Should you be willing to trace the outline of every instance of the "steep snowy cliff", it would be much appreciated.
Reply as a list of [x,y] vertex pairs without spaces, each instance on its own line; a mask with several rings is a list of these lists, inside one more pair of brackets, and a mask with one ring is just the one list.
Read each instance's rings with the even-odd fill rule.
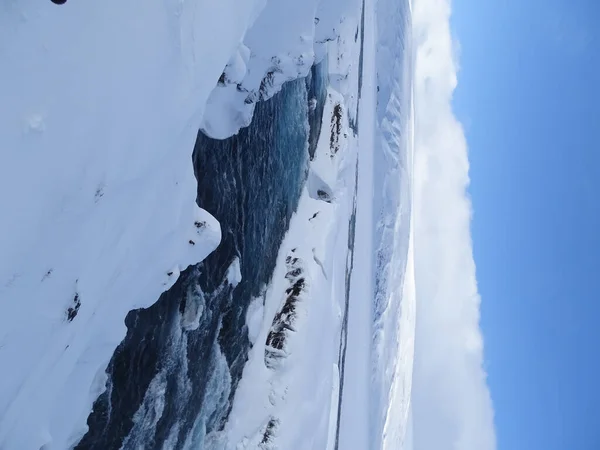
[[[228,422],[213,447],[243,445],[247,448],[308,448],[351,448],[339,443],[342,432],[351,443],[352,409],[370,404],[381,416],[362,435],[376,434],[379,441],[390,419],[387,409],[410,384],[411,308],[400,322],[401,287],[409,270],[410,144],[406,139],[410,77],[405,75],[411,56],[396,53],[405,36],[375,23],[375,5],[372,1],[299,0],[264,1],[146,0],[143,7],[133,0],[71,1],[59,7],[49,2],[11,1],[0,5],[0,186],[0,361],[4,369],[0,382],[0,450],[63,450],[75,446],[87,431],[86,422],[95,400],[107,388],[107,366],[128,331],[124,319],[130,310],[148,307],[175,284],[181,272],[213,252],[232,223],[219,223],[211,213],[198,207],[192,153],[199,129],[209,137],[224,139],[251,123],[257,103],[271,99],[286,82],[308,76],[315,62],[325,61],[329,84],[326,102],[308,90],[308,123],[315,107],[324,115],[317,128],[307,131],[306,150],[312,152],[297,210],[279,252],[271,283],[263,287],[264,298],[250,306],[243,332],[252,344]],[[348,334],[367,341],[358,353],[372,370],[363,378],[344,378]],[[183,310],[182,334],[201,328],[202,302]],[[147,395],[139,410],[155,427],[165,406]],[[369,16],[368,86],[362,87],[364,8]],[[366,316],[348,323],[348,311],[361,295],[367,295]],[[227,281],[235,288],[244,272],[237,257],[228,263]],[[356,205],[365,215],[358,227],[363,250],[374,255],[354,255]],[[375,278],[360,282],[377,271],[385,282],[376,298]],[[376,164],[386,165],[383,178],[372,181]],[[376,95],[375,70],[390,78],[378,80],[384,90]],[[309,430],[317,430],[309,443],[299,438]],[[360,258],[359,275],[352,275],[353,260]],[[404,396],[400,401],[402,420],[408,415]],[[386,41],[384,48],[376,55],[377,39]],[[133,448],[135,438],[128,438],[122,448]],[[258,414],[248,402],[265,406]],[[360,113],[360,94],[368,108]],[[384,261],[379,270],[371,260]],[[372,147],[381,157],[369,155]],[[398,351],[406,356],[397,363]]]

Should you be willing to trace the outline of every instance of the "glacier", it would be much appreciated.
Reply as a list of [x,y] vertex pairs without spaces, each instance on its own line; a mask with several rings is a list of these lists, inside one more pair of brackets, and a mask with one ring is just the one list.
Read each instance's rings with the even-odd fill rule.
[[[5,369],[0,380],[0,448],[8,450],[119,449],[411,449],[411,383],[414,346],[415,300],[412,227],[412,177],[413,125],[411,11],[409,0],[294,0],[266,1],[147,0],[143,8],[132,0],[54,3],[10,0],[0,5],[0,55],[4,76],[0,89],[0,201],[4,211],[0,232],[0,360]],[[234,149],[241,153],[229,160],[224,155]]]

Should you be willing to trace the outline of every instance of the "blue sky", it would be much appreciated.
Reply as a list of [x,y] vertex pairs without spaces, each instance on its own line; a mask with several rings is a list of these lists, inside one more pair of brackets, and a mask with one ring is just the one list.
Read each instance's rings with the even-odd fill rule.
[[453,0],[452,30],[460,42],[458,84],[452,107],[464,126],[469,150],[471,184],[470,191],[474,210],[472,234],[479,289],[482,299],[481,324],[485,341],[485,361],[494,407],[499,450],[600,450],[600,109],[600,0],[523,0],[487,1]]

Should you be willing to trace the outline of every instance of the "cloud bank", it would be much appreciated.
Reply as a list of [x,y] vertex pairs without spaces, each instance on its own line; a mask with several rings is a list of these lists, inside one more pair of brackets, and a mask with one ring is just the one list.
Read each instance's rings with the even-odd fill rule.
[[416,52],[414,85],[415,105],[415,270],[417,294],[417,315],[413,388],[414,450],[494,450],[496,446],[492,406],[483,365],[483,343],[479,325],[480,299],[478,295],[470,232],[471,206],[466,190],[469,183],[467,146],[462,126],[455,118],[450,105],[457,80],[456,48],[451,36],[450,25],[450,0],[413,0],[413,33]]

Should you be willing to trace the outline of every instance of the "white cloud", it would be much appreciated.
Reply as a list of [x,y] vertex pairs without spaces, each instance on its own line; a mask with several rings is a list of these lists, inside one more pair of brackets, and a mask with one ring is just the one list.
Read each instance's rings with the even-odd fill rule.
[[450,0],[413,0],[414,43],[416,50],[415,79],[415,260],[417,295],[417,319],[413,392],[414,450],[494,450],[496,446],[492,404],[483,367],[483,342],[479,326],[480,300],[477,287],[470,232],[471,206],[466,190],[469,183],[467,145],[462,127],[452,112],[451,102],[457,79],[456,45],[450,36]]

